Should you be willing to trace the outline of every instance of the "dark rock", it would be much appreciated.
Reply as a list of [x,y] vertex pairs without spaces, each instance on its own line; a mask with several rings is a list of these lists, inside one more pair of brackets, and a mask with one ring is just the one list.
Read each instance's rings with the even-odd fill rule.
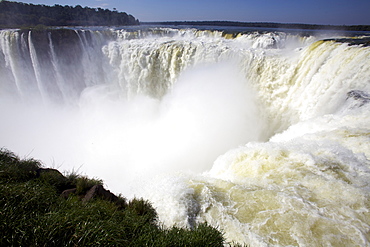
[[57,192],[60,193],[68,189],[74,188],[76,186],[71,185],[68,181],[68,180],[62,173],[55,169],[47,168],[40,168],[36,170],[36,178],[48,183],[56,188]]
[[120,206],[124,207],[126,204],[126,200],[122,198],[120,198],[115,195],[108,190],[104,189],[105,188],[101,185],[94,185],[86,194],[82,200],[86,202],[89,201],[94,198],[98,198],[112,202],[113,202]]
[[363,38],[346,38],[330,39],[326,39],[323,41],[333,41],[339,43],[345,43],[349,45],[350,46],[356,45],[360,46],[364,46],[365,47],[370,46],[370,39],[369,37],[365,37]]
[[65,176],[57,170],[56,169],[48,168],[38,168],[36,171],[36,178],[40,177],[42,174],[49,173],[53,173],[58,176],[63,177]]
[[75,188],[71,189],[68,189],[63,191],[60,196],[65,199],[67,199],[71,194],[75,194],[77,189]]
[[197,216],[199,215],[201,208],[201,207],[197,200],[193,197],[188,200],[187,207],[187,220],[190,227],[191,228],[193,229],[196,225]]
[[358,90],[353,90],[347,93],[347,101],[352,100],[351,108],[360,107],[361,107],[366,104],[370,102],[370,95],[362,91]]

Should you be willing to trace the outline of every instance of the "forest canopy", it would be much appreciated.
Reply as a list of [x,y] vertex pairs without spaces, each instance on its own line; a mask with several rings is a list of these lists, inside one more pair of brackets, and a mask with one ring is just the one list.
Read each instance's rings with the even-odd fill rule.
[[83,7],[79,5],[73,6],[64,6],[56,4],[53,6],[28,4],[26,3],[1,0],[0,3],[0,26],[7,27],[34,26],[38,25],[55,26],[115,26],[134,25],[138,25],[139,21],[132,16],[124,12],[119,12],[115,10],[112,11],[107,9],[97,8]]
[[370,31],[370,25],[352,25],[348,26],[344,25],[324,25],[312,24],[290,23],[284,23],[262,22],[247,22],[225,21],[170,21],[166,22],[151,22],[143,23],[141,24],[164,25],[170,25],[201,26],[224,26],[241,27],[264,28],[271,28],[278,29],[276,28],[290,29],[294,29],[327,30],[335,30],[358,31]]

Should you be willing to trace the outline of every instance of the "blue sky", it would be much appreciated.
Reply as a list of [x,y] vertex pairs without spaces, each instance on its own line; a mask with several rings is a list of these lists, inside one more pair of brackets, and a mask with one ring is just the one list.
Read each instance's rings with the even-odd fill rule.
[[22,1],[29,3],[51,5],[57,4],[74,6],[78,5],[92,7],[98,7],[110,9],[116,8],[119,12],[125,12],[132,15],[141,21],[173,21],[177,20],[181,21],[186,20],[190,21],[203,20],[220,20],[254,22],[304,23],[312,24],[353,25],[370,25],[370,0],[76,0],[33,0],[31,1]]

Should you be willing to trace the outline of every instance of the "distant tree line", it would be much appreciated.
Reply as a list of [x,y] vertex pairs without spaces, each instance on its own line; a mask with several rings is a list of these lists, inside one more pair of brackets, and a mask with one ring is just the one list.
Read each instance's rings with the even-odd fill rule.
[[0,26],[5,27],[36,26],[36,25],[57,26],[110,26],[133,25],[138,25],[139,21],[132,16],[124,12],[119,12],[114,9],[113,11],[106,9],[99,8],[81,7],[79,4],[74,7],[70,6],[64,6],[56,4],[53,6],[28,4],[26,3],[1,0],[0,3]]
[[297,29],[301,29],[324,30],[336,30],[359,31],[370,31],[370,25],[354,25],[350,26],[344,25],[328,25],[306,24],[275,23],[263,22],[245,22],[223,21],[174,21],[170,22],[157,22],[155,23],[153,22],[149,24],[170,25],[177,25],[200,26],[222,26],[245,27],[249,27],[272,28],[276,28]]

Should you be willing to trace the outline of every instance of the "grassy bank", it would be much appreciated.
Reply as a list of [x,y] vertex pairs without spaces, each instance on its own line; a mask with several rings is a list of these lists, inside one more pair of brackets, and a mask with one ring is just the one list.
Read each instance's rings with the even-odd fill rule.
[[[0,246],[221,246],[225,243],[223,235],[220,231],[205,224],[200,224],[193,229],[186,229],[174,227],[170,229],[164,229],[157,223],[157,213],[148,201],[141,199],[135,199],[128,201],[122,196],[115,197],[113,201],[97,196],[90,200],[84,200],[85,194],[95,185],[102,185],[102,181],[98,179],[92,179],[74,174],[63,175],[57,170],[43,168],[39,161],[32,159],[21,159],[7,150],[0,150],[0,231],[3,235],[0,239]],[[72,191],[68,196],[60,196],[65,190]]]

